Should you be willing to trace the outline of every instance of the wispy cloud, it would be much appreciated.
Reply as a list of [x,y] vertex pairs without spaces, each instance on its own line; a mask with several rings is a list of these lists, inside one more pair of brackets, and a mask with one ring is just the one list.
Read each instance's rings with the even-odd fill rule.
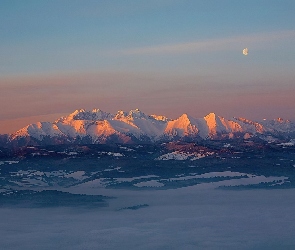
[[293,38],[295,38],[295,30],[289,30],[285,31],[273,32],[264,33],[260,33],[240,36],[236,36],[224,38],[211,39],[200,41],[184,43],[171,44],[167,44],[155,46],[141,47],[122,50],[121,53],[125,55],[135,55],[158,54],[173,54],[190,53],[194,53],[206,51],[211,51],[228,50],[234,47],[252,44],[256,45],[260,43],[274,41],[278,41]]

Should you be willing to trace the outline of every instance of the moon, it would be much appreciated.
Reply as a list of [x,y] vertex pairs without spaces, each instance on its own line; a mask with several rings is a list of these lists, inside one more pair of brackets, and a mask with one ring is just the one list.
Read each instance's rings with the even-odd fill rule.
[[248,54],[248,48],[244,48],[242,52],[243,54],[243,55],[247,56]]

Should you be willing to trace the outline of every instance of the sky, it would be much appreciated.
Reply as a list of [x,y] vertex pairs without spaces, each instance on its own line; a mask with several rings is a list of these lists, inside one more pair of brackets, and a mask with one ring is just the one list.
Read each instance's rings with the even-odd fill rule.
[[[148,114],[161,114],[175,119],[185,112],[197,118],[212,112],[225,117],[241,116],[256,120],[264,118],[273,119],[278,117],[295,120],[295,70],[295,0],[250,0],[246,1],[226,0],[150,0],[146,1],[132,0],[83,0],[0,0],[0,134],[13,132],[31,123],[38,121],[53,121],[61,116],[82,108],[87,109],[99,108],[105,111],[115,113],[118,109],[127,111],[137,108]],[[248,55],[242,54],[243,48],[248,48]]]

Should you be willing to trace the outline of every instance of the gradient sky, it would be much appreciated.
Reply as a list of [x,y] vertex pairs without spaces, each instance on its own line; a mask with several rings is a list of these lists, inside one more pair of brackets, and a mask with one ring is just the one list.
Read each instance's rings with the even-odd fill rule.
[[[30,123],[38,121],[52,121],[79,108],[89,109],[98,108],[113,113],[120,109],[127,110],[138,108],[149,114],[155,113],[175,118],[184,113],[201,118],[211,111],[227,118],[234,116],[242,116],[252,119],[272,118],[280,117],[295,120],[295,0],[250,0],[246,1],[228,0],[101,0],[25,0],[0,0],[0,133],[11,133]],[[246,57],[241,52],[247,46],[250,54]]]

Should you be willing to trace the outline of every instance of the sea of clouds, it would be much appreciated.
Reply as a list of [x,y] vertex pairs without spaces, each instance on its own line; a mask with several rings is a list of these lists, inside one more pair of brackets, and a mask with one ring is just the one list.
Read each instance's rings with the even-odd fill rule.
[[117,198],[108,200],[109,206],[93,208],[79,207],[44,207],[40,208],[4,207],[0,208],[0,235],[1,249],[123,249],[294,249],[295,245],[295,202],[293,189],[275,190],[218,190],[214,189],[200,190],[195,186],[182,188],[166,190],[143,190],[139,191],[125,190],[97,190]]

